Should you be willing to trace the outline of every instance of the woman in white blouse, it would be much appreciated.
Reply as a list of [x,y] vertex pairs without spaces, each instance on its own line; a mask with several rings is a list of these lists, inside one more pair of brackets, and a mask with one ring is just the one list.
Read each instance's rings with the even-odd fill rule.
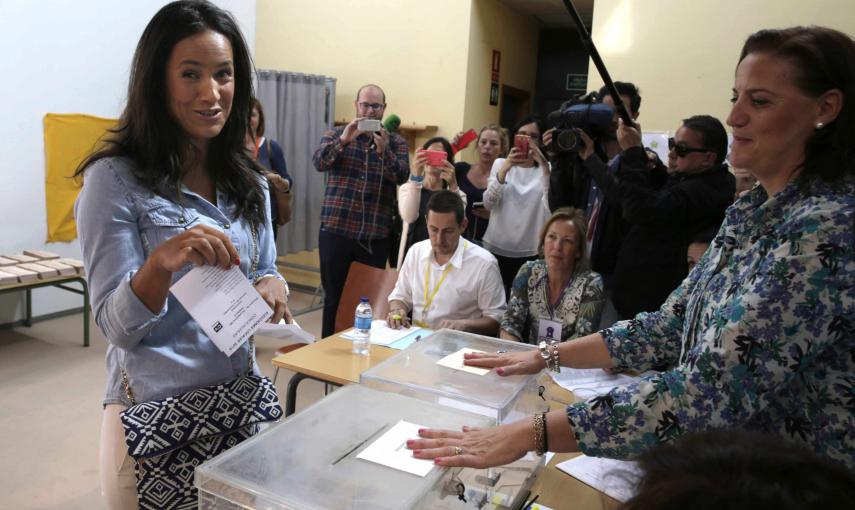
[[516,143],[506,158],[495,159],[484,195],[484,206],[490,213],[490,222],[483,239],[483,246],[496,256],[507,296],[510,286],[520,267],[526,262],[537,258],[538,248],[538,234],[549,215],[547,200],[549,165],[540,148],[544,122],[537,116],[526,116],[515,127],[511,141],[520,135],[529,137],[528,152],[522,154]]

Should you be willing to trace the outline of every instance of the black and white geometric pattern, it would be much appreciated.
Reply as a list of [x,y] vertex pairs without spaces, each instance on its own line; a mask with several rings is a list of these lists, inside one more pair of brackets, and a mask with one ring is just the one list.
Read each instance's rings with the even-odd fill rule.
[[220,385],[200,389],[158,401],[137,404],[120,413],[129,453],[137,462],[135,467],[139,505],[140,509],[172,509],[197,508],[197,492],[193,483],[195,468],[203,462],[236,445],[255,434],[259,423],[278,420],[283,414],[272,381],[251,374]]

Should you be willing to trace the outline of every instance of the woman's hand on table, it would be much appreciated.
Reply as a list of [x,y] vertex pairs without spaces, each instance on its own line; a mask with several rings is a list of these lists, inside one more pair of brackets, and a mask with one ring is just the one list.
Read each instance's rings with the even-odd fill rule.
[[464,467],[483,468],[508,464],[522,457],[535,446],[531,421],[521,420],[513,423],[484,429],[465,427],[460,431],[425,429],[419,431],[419,438],[407,440],[407,448],[413,450],[413,457],[424,459],[433,459],[435,464],[445,467]]
[[293,320],[289,309],[287,305],[287,297],[284,282],[278,278],[274,277],[267,277],[259,280],[255,286],[256,290],[270,307],[273,311],[273,315],[268,322],[275,323],[279,323],[281,319],[285,319],[286,323],[291,324]]
[[485,368],[495,368],[496,373],[501,376],[505,376],[525,374],[536,374],[546,367],[545,363],[538,350],[526,350],[528,351],[500,353],[470,353],[464,354],[464,365]]

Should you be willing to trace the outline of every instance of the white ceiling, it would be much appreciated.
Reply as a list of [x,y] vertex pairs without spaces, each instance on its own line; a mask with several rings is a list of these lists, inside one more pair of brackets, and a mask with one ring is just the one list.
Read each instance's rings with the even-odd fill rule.
[[[563,0],[499,0],[501,1],[516,11],[529,14],[537,18],[544,27],[553,28],[563,27],[568,28],[576,27],[571,16],[564,5]],[[590,28],[593,16],[594,0],[572,0],[586,26]]]

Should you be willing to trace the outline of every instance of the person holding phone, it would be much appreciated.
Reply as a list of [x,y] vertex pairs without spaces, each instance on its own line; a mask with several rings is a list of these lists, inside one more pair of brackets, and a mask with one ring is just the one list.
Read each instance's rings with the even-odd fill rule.
[[405,182],[409,173],[409,150],[406,142],[400,135],[386,131],[380,125],[386,106],[386,95],[378,85],[368,84],[359,88],[354,105],[357,115],[350,123],[325,133],[313,157],[313,164],[318,171],[327,173],[327,184],[321,210],[321,225],[319,235],[319,253],[322,285],[324,289],[324,305],[322,335],[326,337],[334,333],[337,308],[351,263],[355,261],[385,269],[391,244],[392,224],[396,187]]
[[399,213],[405,226],[401,238],[397,268],[401,266],[404,256],[413,244],[428,239],[428,232],[426,219],[428,201],[435,192],[444,189],[457,193],[461,198],[465,206],[467,202],[467,195],[458,187],[453,160],[453,151],[451,143],[443,137],[435,137],[426,141],[420,150],[418,150],[412,163],[410,179],[398,189],[398,205]]
[[[495,124],[488,124],[480,129],[477,135],[475,149],[478,159],[474,164],[463,161],[455,163],[455,172],[460,188],[467,196],[466,214],[468,221],[465,237],[480,245],[489,223],[490,213],[484,206],[483,195],[487,187],[492,166],[497,158],[507,156],[509,145],[507,131]],[[460,132],[452,141],[452,145],[464,135]]]
[[541,149],[541,134],[543,130],[543,121],[539,116],[529,115],[518,122],[513,131],[514,145],[507,158],[496,158],[483,197],[484,206],[490,213],[490,221],[483,238],[483,245],[497,258],[507,298],[514,278],[522,265],[528,261],[536,260],[539,246],[538,232],[545,223],[549,215],[547,197],[550,166]]

